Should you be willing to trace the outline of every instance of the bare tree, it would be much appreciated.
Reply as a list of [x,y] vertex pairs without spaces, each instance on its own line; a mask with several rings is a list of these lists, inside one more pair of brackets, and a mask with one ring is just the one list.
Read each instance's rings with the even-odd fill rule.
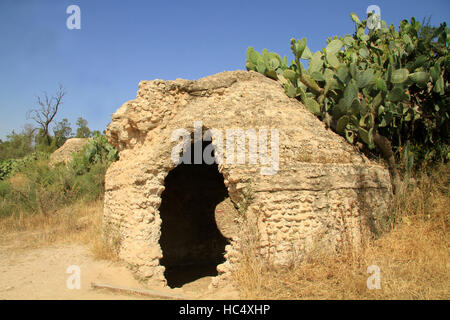
[[57,113],[59,108],[63,102],[62,101],[66,93],[62,85],[60,84],[55,96],[48,97],[47,92],[44,92],[44,97],[37,97],[37,103],[39,106],[39,108],[31,110],[27,112],[27,118],[35,121],[39,125],[42,130],[42,134],[43,138],[49,138],[49,126],[54,119]]

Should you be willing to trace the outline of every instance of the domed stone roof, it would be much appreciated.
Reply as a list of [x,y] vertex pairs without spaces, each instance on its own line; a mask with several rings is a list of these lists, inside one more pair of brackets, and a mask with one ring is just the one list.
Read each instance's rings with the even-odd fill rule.
[[[241,236],[236,231],[234,236],[226,235],[227,240],[221,240],[214,221],[232,221],[221,213],[220,219],[214,220],[214,207],[229,198],[235,206],[236,222],[243,214],[258,228],[260,252],[269,256],[278,264],[286,263],[294,252],[303,252],[320,241],[322,247],[333,249],[349,238],[356,249],[363,239],[375,232],[375,219],[387,211],[392,191],[388,169],[369,160],[340,136],[330,130],[298,101],[288,97],[279,83],[255,72],[233,71],[221,73],[194,81],[179,79],[172,81],[157,80],[140,82],[137,98],[126,103],[114,114],[106,132],[108,140],[120,150],[120,160],[111,165],[106,175],[105,214],[105,225],[120,236],[120,255],[140,276],[152,283],[166,284],[168,269],[208,261],[219,261],[220,279],[226,279],[233,264],[238,263]],[[202,173],[196,159],[211,166],[211,157],[216,167],[217,175],[208,168]],[[217,184],[207,185],[218,177],[223,180],[223,188]],[[212,252],[222,245],[225,255]],[[217,226],[219,230],[237,229]],[[211,236],[203,236],[202,230]]]

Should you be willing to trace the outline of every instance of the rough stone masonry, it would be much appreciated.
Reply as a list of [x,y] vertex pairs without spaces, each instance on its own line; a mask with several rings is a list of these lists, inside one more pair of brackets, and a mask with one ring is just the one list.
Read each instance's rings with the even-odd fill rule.
[[[389,174],[386,168],[369,160],[340,136],[329,130],[297,100],[288,97],[279,83],[254,72],[234,71],[221,73],[194,81],[178,79],[174,81],[153,80],[140,82],[136,99],[127,102],[114,114],[106,132],[108,139],[120,152],[120,160],[112,164],[107,171],[104,216],[106,235],[120,237],[119,255],[147,284],[166,285],[167,267],[186,266],[218,261],[219,279],[225,279],[235,264],[240,240],[236,232],[225,232],[225,241],[219,239],[217,229],[228,230],[227,226],[211,226],[231,219],[221,216],[214,221],[214,206],[228,198],[236,206],[241,203],[246,189],[251,185],[252,199],[246,211],[248,217],[253,217],[259,233],[261,254],[271,257],[276,264],[283,264],[298,256],[319,242],[322,247],[334,250],[347,238],[356,247],[375,231],[374,220],[387,212],[392,192]],[[171,157],[173,149],[178,142],[171,139],[173,132],[182,127],[193,134],[195,121],[201,121],[204,129],[226,130],[231,128],[248,129],[277,129],[279,134],[279,167],[275,175],[261,175],[261,163],[230,164],[224,152],[224,161],[214,168],[218,172],[191,172],[198,165],[185,166],[179,170]],[[205,189],[204,185],[218,178],[220,183]],[[212,146],[218,147],[213,136]],[[249,152],[249,144],[245,143],[245,150]],[[218,247],[223,250],[214,253]]]

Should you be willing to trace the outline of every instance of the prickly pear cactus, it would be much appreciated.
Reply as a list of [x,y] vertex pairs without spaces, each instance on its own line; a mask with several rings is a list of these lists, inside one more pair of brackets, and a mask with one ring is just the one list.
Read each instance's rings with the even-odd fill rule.
[[[403,19],[398,30],[382,21],[379,29],[366,32],[368,20],[362,21],[352,12],[351,17],[356,27],[356,34],[328,39],[326,48],[313,54],[308,48],[306,39],[291,39],[291,49],[295,58],[288,66],[286,57],[283,62],[276,53],[270,53],[264,48],[262,56],[251,47],[247,50],[247,69],[256,71],[283,83],[287,95],[300,100],[309,110],[320,118],[331,128],[346,138],[349,143],[361,142],[370,149],[378,149],[388,162],[395,176],[395,166],[394,152],[406,151],[405,146],[412,146],[426,152],[439,152],[441,158],[450,159],[448,123],[450,101],[448,83],[448,76],[450,69],[450,55],[448,49],[449,30],[444,23],[434,31],[433,39],[421,37],[421,24],[413,18],[409,21]],[[304,68],[301,60],[308,62],[308,69]],[[407,158],[411,162],[412,153],[408,153]],[[441,149],[436,151],[437,144]]]

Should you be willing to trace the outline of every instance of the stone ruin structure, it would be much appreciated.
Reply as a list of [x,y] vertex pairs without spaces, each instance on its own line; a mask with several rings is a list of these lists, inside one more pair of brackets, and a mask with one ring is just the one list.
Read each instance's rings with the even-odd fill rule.
[[120,152],[120,160],[112,164],[107,172],[104,211],[105,235],[111,238],[119,238],[119,257],[126,262],[139,278],[152,285],[178,286],[185,282],[209,275],[220,275],[213,280],[227,279],[231,269],[238,261],[240,242],[238,217],[246,214],[258,231],[259,251],[264,256],[270,256],[274,263],[282,265],[297,257],[316,244],[334,250],[345,240],[349,239],[354,247],[358,247],[365,238],[375,232],[376,218],[387,212],[392,192],[389,173],[385,167],[369,160],[343,138],[329,130],[297,100],[289,98],[280,84],[255,72],[235,71],[221,73],[194,81],[179,79],[172,81],[157,80],[140,82],[136,99],[125,103],[113,116],[106,132],[108,139]]
[[90,139],[86,138],[70,138],[59,148],[53,152],[50,156],[49,161],[49,165],[52,167],[59,163],[69,163],[73,158],[73,154],[78,152],[82,150],[84,146],[88,143]]

